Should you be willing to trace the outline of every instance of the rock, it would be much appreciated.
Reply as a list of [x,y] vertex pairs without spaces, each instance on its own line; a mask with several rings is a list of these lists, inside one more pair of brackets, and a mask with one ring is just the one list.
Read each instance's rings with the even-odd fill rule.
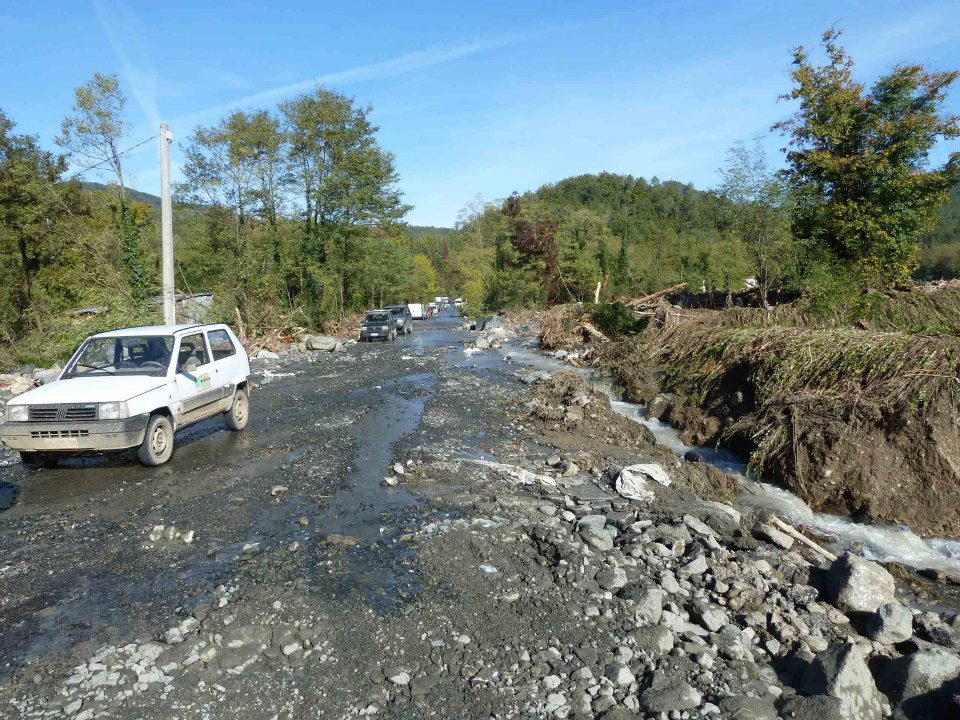
[[899,703],[906,717],[918,720],[922,718],[931,720],[952,717],[950,713],[953,695],[960,693],[960,658],[941,648],[929,647],[911,655],[895,659],[889,662],[879,676],[881,686],[892,702]]
[[286,493],[289,489],[289,487],[284,485],[276,485],[271,488],[270,493],[272,496],[277,497]]
[[797,696],[788,698],[781,708],[781,715],[792,720],[844,720],[841,709],[840,701],[835,698],[822,695],[809,697]]
[[703,555],[699,555],[681,567],[678,574],[683,578],[688,578],[701,575],[706,572],[708,568],[708,564],[705,557]]
[[322,351],[331,352],[335,350],[338,344],[338,340],[335,338],[327,336],[308,336],[305,340],[305,344],[308,350],[315,351]]
[[614,592],[626,585],[627,581],[627,577],[625,571],[619,567],[610,567],[598,572],[595,579],[600,587]]
[[662,615],[664,600],[664,593],[662,589],[646,578],[627,584],[618,594],[620,597],[633,602],[635,611],[635,620],[638,625],[658,623]]
[[670,393],[657,393],[649,402],[646,409],[647,418],[660,419],[666,420],[669,417],[669,413],[677,399],[677,395]]
[[387,675],[389,681],[395,684],[404,686],[410,683],[411,678],[408,672],[400,670]]
[[629,687],[636,679],[634,675],[626,665],[620,664],[616,664],[607,669],[607,676],[614,685],[618,687],[625,688]]
[[892,576],[881,566],[849,553],[845,553],[832,563],[824,580],[823,590],[826,600],[842,611],[876,612],[880,606],[894,601],[895,582]]
[[604,552],[611,550],[613,547],[613,539],[609,533],[602,529],[598,529],[594,527],[587,526],[580,530],[580,537],[589,546],[599,551]]
[[36,370],[33,374],[34,379],[41,385],[44,385],[57,380],[62,370],[62,369],[58,364],[48,369]]
[[825,695],[838,699],[840,705],[840,717],[846,720],[881,720],[883,713],[882,709],[883,701],[859,647],[851,642],[843,645],[836,645],[818,654],[804,673],[798,688],[804,696]]
[[266,349],[261,349],[257,354],[256,358],[262,360],[271,360],[269,361],[279,360],[280,356],[276,353]]
[[669,629],[659,625],[650,625],[633,630],[634,646],[637,650],[646,651],[650,656],[655,657],[669,653],[674,647],[674,635]]
[[689,710],[699,706],[702,699],[701,694],[686,682],[678,678],[667,675],[661,671],[656,671],[649,687],[643,691],[640,698],[641,704],[645,711],[649,713],[669,713],[675,711]]
[[766,540],[778,547],[785,550],[790,550],[794,544],[794,539],[785,533],[765,523],[760,523],[753,527],[753,534],[757,539]]
[[729,618],[726,612],[718,606],[709,605],[696,608],[695,613],[700,624],[707,630],[712,633],[717,632],[729,623]]
[[397,463],[393,464],[392,469],[395,474],[396,475],[401,477],[405,476],[406,471],[402,463]]
[[867,629],[867,636],[877,642],[889,645],[905,641],[912,636],[913,613],[897,601],[880,606],[871,620]]
[[326,536],[323,541],[324,545],[336,546],[348,548],[356,547],[359,543],[357,539],[353,537],[334,533]]
[[719,708],[724,717],[735,718],[739,720],[777,720],[778,715],[772,697],[768,696],[763,697],[735,696],[720,699]]
[[586,515],[580,518],[577,523],[578,529],[590,528],[598,530],[602,530],[606,525],[607,521],[605,515],[594,514]]
[[702,454],[698,451],[694,449],[690,449],[685,452],[683,456],[683,461],[690,463],[704,463],[705,460]]
[[942,620],[938,614],[934,612],[925,612],[913,618],[913,623],[918,637],[925,639],[936,644],[948,647],[954,647],[956,643],[953,628]]
[[186,544],[191,544],[195,537],[195,530],[191,530],[186,532],[181,535],[181,540]]

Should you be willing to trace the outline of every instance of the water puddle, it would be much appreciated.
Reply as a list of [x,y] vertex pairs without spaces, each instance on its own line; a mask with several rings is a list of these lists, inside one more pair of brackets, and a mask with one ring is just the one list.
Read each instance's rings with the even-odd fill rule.
[[694,448],[683,443],[677,429],[656,419],[647,418],[645,406],[622,401],[616,396],[610,379],[598,376],[595,372],[566,365],[557,359],[528,348],[506,347],[500,351],[506,361],[542,371],[575,370],[593,385],[610,396],[612,409],[619,414],[647,427],[659,443],[681,457],[693,449],[708,463],[738,478],[742,489],[735,504],[742,509],[763,509],[774,511],[793,522],[807,526],[831,539],[830,548],[838,552],[859,545],[866,557],[883,562],[894,561],[919,569],[936,569],[952,574],[960,574],[960,540],[921,538],[904,526],[857,523],[848,517],[816,513],[798,497],[783,488],[756,481],[749,476],[746,464],[740,457],[726,450],[706,447]]

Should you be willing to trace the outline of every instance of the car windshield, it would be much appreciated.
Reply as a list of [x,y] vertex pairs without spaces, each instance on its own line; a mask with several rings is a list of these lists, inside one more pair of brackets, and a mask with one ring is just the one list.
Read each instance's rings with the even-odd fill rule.
[[131,336],[129,337],[98,337],[87,339],[76,359],[67,369],[64,378],[103,375],[134,375],[161,376],[165,375],[169,366],[173,344],[173,336]]
[[404,314],[405,310],[405,306],[395,306],[388,309],[395,315],[400,315]]
[[386,323],[389,318],[388,314],[384,312],[379,313],[368,313],[366,316],[366,322],[371,323]]

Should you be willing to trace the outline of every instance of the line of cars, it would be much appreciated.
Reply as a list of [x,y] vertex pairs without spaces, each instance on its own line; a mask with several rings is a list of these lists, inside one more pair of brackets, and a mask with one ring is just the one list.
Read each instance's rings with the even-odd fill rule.
[[366,312],[359,331],[359,342],[391,342],[401,335],[410,335],[413,331],[413,320],[424,320],[432,317],[448,307],[462,307],[463,301],[459,298],[452,300],[447,297],[437,297],[433,303],[415,303],[387,306],[381,309],[370,310]]

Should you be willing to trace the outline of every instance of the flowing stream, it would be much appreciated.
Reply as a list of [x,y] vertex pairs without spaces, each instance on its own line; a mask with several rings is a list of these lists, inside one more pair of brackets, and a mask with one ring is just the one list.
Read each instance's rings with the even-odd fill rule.
[[960,576],[960,540],[921,538],[904,526],[857,523],[848,517],[816,513],[798,497],[785,489],[751,479],[743,459],[726,450],[704,447],[691,448],[681,441],[679,431],[668,424],[647,417],[645,406],[620,400],[614,392],[611,379],[587,370],[574,368],[551,356],[540,353],[532,349],[513,346],[501,349],[506,361],[541,371],[576,370],[595,387],[609,394],[613,411],[649,428],[658,442],[680,456],[692,449],[696,450],[706,462],[738,478],[742,489],[735,503],[741,510],[754,508],[770,510],[790,521],[810,527],[831,539],[827,544],[833,551],[841,551],[856,545],[862,546],[864,556],[881,561],[896,561],[917,569],[930,568]]

